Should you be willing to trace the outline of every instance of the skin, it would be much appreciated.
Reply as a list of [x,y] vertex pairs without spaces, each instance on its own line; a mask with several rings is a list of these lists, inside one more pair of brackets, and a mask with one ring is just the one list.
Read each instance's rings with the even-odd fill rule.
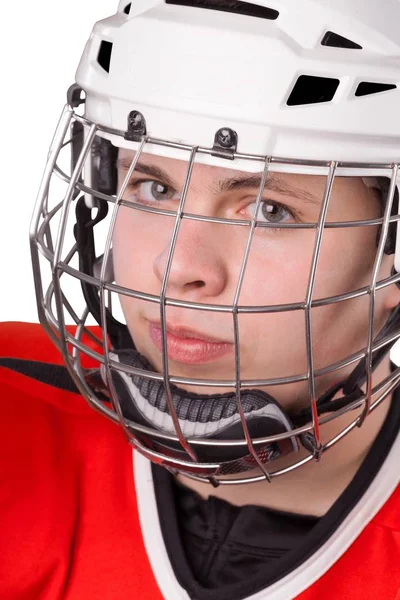
[[[258,504],[304,514],[323,514],[351,480],[379,431],[389,406],[386,401],[373,412],[361,429],[357,429],[326,453],[320,463],[314,461],[276,480],[266,491],[265,483],[240,486],[220,486],[217,490],[179,476],[181,480],[206,498],[210,492],[235,504]],[[183,219],[181,223],[167,287],[167,297],[193,302],[222,305],[232,305],[248,235],[248,227]],[[305,299],[315,240],[314,230],[269,229],[258,227],[255,232],[239,300],[240,306],[271,305],[301,302]],[[291,311],[282,313],[239,315],[241,375],[243,379],[272,378],[303,374],[307,369],[304,311]],[[160,294],[174,222],[172,217],[147,213],[122,206],[119,211],[113,237],[113,249],[115,280],[118,285],[156,295]],[[377,227],[325,229],[312,299],[327,298],[369,285],[376,254]],[[369,296],[311,309],[314,369],[318,370],[333,364],[365,347],[369,312]],[[234,170],[195,164],[185,206],[185,213],[249,221],[254,214],[258,188],[253,181],[229,190],[227,183],[250,174]],[[263,210],[258,217],[259,221],[281,223],[317,223],[327,177],[274,173],[268,180],[263,199]],[[187,169],[187,162],[143,154],[139,164],[163,170],[168,178],[135,172],[124,194],[125,200],[172,211],[177,211]],[[335,178],[326,222],[373,219],[381,216],[375,192],[364,184],[361,178]],[[139,351],[161,372],[163,357],[149,335],[149,321],[160,321],[158,305],[120,295],[120,300],[129,330]],[[234,342],[233,320],[230,314],[167,307],[167,320],[171,325],[190,328],[229,344]],[[169,374],[182,377],[217,379],[235,378],[234,352],[220,358],[197,364],[169,360]],[[264,388],[293,414],[310,402],[307,382]],[[394,286],[388,286],[376,294],[375,315],[375,335],[379,332],[400,299],[400,291]],[[356,365],[316,378],[316,396],[350,373]],[[322,440],[327,441],[356,417],[355,411],[321,427]],[[119,181],[121,186],[134,153],[121,149],[119,156]],[[389,277],[394,258],[384,255],[378,279]],[[374,375],[375,382],[390,372],[388,358]],[[211,394],[215,390],[187,385],[189,391]],[[287,459],[280,459],[273,467],[287,466]]]

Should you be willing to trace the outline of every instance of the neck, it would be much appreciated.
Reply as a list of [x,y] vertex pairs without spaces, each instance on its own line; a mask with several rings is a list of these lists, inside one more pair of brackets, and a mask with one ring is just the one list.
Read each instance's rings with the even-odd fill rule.
[[[247,505],[257,505],[292,513],[317,516],[321,516],[326,513],[351,482],[375,440],[386,418],[390,406],[391,394],[366,418],[362,427],[356,427],[336,444],[324,452],[320,461],[311,460],[302,466],[280,476],[273,478],[272,482],[262,481],[250,484],[232,485],[221,485],[215,489],[208,484],[190,479],[182,475],[178,475],[178,481],[196,492],[204,498],[214,496],[238,506]],[[331,420],[320,428],[321,438],[323,446],[353,422],[362,413],[363,407]],[[284,457],[275,461],[269,465],[269,471],[276,471],[291,465],[309,454],[303,449],[293,457]],[[389,360],[380,365],[374,374],[374,381],[379,382],[390,373]]]

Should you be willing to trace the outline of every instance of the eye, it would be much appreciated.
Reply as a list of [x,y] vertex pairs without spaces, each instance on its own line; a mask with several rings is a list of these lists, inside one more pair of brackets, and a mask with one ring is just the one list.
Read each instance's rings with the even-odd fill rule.
[[[276,223],[282,223],[294,218],[292,214],[287,207],[279,203],[271,201],[261,201],[257,217],[257,220],[261,222]],[[253,218],[255,213],[256,207],[256,201],[247,208]]]
[[135,200],[145,203],[158,203],[167,200],[179,200],[180,198],[179,194],[175,190],[175,189],[159,181],[150,180],[148,181],[139,181],[132,183],[130,187],[134,192]]
[[149,181],[141,184],[140,187],[140,195],[144,197],[142,199],[150,201],[157,200],[155,201],[169,200],[173,199],[175,195],[175,190],[172,188],[160,182],[154,181]]

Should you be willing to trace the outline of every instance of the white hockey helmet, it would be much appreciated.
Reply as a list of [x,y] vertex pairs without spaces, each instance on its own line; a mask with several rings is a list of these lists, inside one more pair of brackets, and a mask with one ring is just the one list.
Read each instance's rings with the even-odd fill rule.
[[[137,0],[120,3],[117,14],[96,24],[88,41],[53,140],[32,223],[31,243],[40,321],[62,352],[73,381],[90,404],[121,425],[132,444],[153,461],[204,480],[225,482],[224,475],[237,474],[229,483],[269,478],[316,458],[360,424],[398,385],[400,372],[396,371],[372,388],[372,371],[400,336],[397,309],[378,336],[373,333],[376,291],[400,281],[400,246],[396,243],[400,122],[398,111],[400,96],[400,5],[398,1],[329,0]],[[184,212],[194,164],[202,164],[261,174],[255,216],[247,222],[249,236],[245,254],[238,258],[241,267],[234,301],[231,306],[190,302],[167,296],[168,279],[182,220],[194,217]],[[240,304],[240,294],[266,180],[274,173],[320,175],[327,180],[318,221],[301,225],[316,231],[307,292],[303,301],[259,307]],[[175,215],[175,225],[160,293],[155,295],[117,285],[112,270],[112,234],[127,184],[143,154],[187,162],[187,174]],[[170,307],[232,314],[235,337],[235,379],[214,381],[175,377],[170,371],[167,350],[166,311]],[[307,368],[304,373],[288,373],[277,379],[261,372],[256,380],[241,378],[238,318],[241,314],[280,313],[295,310],[304,315]],[[379,226],[376,256],[369,285],[334,297],[314,298],[313,293],[324,228]],[[365,347],[318,371],[314,367],[311,319],[312,308],[369,296],[370,304]],[[158,373],[134,346],[125,324],[116,318],[112,294],[158,304],[163,334],[163,371]],[[378,220],[327,223],[326,216],[334,181],[339,177],[361,177],[381,194],[382,215]],[[259,388],[308,381],[310,407],[290,418],[272,396]],[[324,444],[320,436],[320,424],[360,408],[351,425]],[[132,152],[133,158],[123,185],[117,186],[116,159],[122,148]],[[288,468],[274,470],[269,463],[286,452],[294,452],[301,447],[308,453]],[[338,384],[317,397],[316,378],[336,371]],[[385,254],[395,254],[395,267],[390,278],[379,280],[379,269]],[[182,386],[216,386],[211,398],[183,391]],[[102,327],[102,337],[88,327],[91,316]],[[257,465],[262,473],[249,479],[243,474]],[[341,370],[353,365],[351,375],[341,379]],[[75,329],[66,329],[68,318],[77,324]],[[147,210],[131,201],[132,210]],[[103,247],[94,241],[100,230]],[[166,212],[147,208],[149,214]]]

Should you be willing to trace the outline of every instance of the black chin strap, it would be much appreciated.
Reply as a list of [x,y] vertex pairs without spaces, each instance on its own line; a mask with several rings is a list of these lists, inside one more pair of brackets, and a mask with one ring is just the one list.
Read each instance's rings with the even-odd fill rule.
[[[96,260],[94,234],[93,230],[96,225],[106,218],[108,211],[108,205],[106,201],[96,199],[97,211],[95,218],[92,217],[92,209],[86,206],[85,198],[81,197],[77,202],[76,207],[76,216],[77,220],[73,230],[77,245],[79,258],[79,267],[82,272],[90,276],[94,276],[93,269]],[[127,327],[114,318],[108,309],[106,309],[107,321],[107,333],[113,347],[118,348],[129,347],[132,342]],[[81,283],[83,295],[90,312],[100,327],[102,326],[101,310],[99,296],[97,288],[93,285],[83,281]]]

